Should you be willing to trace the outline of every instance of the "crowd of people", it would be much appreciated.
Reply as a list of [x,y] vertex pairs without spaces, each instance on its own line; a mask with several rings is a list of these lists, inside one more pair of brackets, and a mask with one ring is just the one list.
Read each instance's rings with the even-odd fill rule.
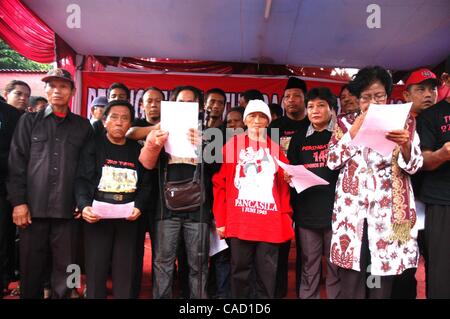
[[[70,73],[63,69],[52,69],[43,79],[46,97],[30,97],[32,91],[26,82],[12,80],[4,89],[0,109],[0,283],[2,296],[8,294],[10,282],[20,280],[16,294],[25,299],[81,297],[70,280],[69,266],[77,265],[85,278],[83,297],[90,299],[107,299],[107,281],[112,280],[112,297],[121,299],[138,298],[141,288],[146,232],[150,235],[152,255],[152,291],[154,299],[173,298],[176,286],[182,298],[285,298],[288,290],[288,259],[293,240],[296,245],[296,292],[299,299],[319,299],[322,278],[328,299],[417,298],[416,272],[420,256],[424,257],[426,272],[426,297],[431,298],[450,298],[450,152],[450,58],[441,77],[424,68],[413,70],[406,76],[403,96],[412,106],[404,128],[387,132],[385,138],[396,145],[387,157],[368,147],[357,146],[352,142],[362,126],[372,104],[387,104],[394,83],[389,72],[381,66],[366,66],[341,88],[338,98],[326,87],[308,88],[304,81],[296,77],[287,79],[281,104],[267,104],[258,88],[242,93],[239,106],[227,109],[227,97],[221,88],[213,88],[204,93],[194,86],[178,86],[171,91],[170,101],[198,103],[200,124],[183,133],[195,149],[206,149],[213,143],[221,145],[213,157],[220,160],[206,161],[200,157],[176,157],[165,150],[170,133],[161,128],[161,104],[165,97],[161,89],[151,86],[145,90],[139,108],[144,118],[135,118],[135,109],[130,103],[130,90],[122,83],[112,83],[105,96],[95,98],[89,105],[90,120],[72,113],[69,104],[75,92],[75,83]],[[329,183],[311,187],[299,193],[292,186],[293,177],[281,168],[280,163],[302,166]],[[222,249],[210,256],[210,241],[213,237],[222,242]],[[205,133],[210,128],[222,133],[214,140]],[[448,93],[438,102],[438,90],[441,86]]]

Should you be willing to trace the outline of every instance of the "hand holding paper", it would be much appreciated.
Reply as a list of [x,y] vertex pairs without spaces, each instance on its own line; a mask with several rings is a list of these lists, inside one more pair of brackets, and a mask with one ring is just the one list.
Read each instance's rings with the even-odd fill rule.
[[369,108],[365,117],[364,121],[356,135],[352,141],[352,145],[371,148],[384,156],[388,156],[394,149],[397,144],[393,141],[386,138],[386,134],[391,131],[400,130],[404,130],[405,123],[411,107],[412,103],[407,103],[403,104],[385,104],[387,105],[370,104]]
[[174,156],[179,157],[196,158],[196,146],[192,145],[188,138],[189,130],[198,127],[198,103],[186,102],[171,102],[163,101],[161,104],[161,130],[169,133],[168,138],[164,145],[166,152]]
[[325,180],[311,172],[302,165],[289,165],[284,163],[277,159],[276,160],[280,167],[288,173],[291,177],[291,186],[295,188],[298,194],[308,188],[319,185],[328,185],[329,183]]

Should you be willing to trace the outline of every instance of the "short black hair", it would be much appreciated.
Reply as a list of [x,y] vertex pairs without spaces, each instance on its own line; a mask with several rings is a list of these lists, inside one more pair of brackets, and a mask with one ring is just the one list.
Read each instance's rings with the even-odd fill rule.
[[349,82],[348,87],[349,92],[356,97],[360,98],[361,92],[363,91],[375,82],[380,81],[384,87],[388,97],[389,97],[392,91],[393,86],[393,82],[392,78],[390,74],[387,70],[380,66],[367,66],[362,69],[353,77],[352,81]]
[[200,108],[202,108],[204,104],[203,95],[201,91],[197,88],[193,86],[187,85],[183,86],[181,86],[175,87],[171,94],[170,99],[170,101],[176,101],[177,98],[180,92],[186,90],[190,91],[194,93],[194,99],[198,101]]
[[149,91],[158,91],[162,96],[164,101],[165,97],[164,92],[160,89],[158,87],[152,86],[147,88],[146,88],[143,93],[142,96],[143,96]]
[[125,91],[127,96],[128,101],[130,98],[130,90],[125,84],[118,82],[113,82],[108,89],[108,97],[109,99],[110,92],[114,89],[121,89]]
[[343,91],[347,89],[348,91],[348,83],[347,83],[343,85],[340,90],[339,95],[340,96],[341,96]]
[[233,112],[237,112],[241,114],[242,117],[242,119],[245,111],[245,108],[240,106],[236,106],[238,107],[234,107],[230,109],[226,112],[225,119],[226,120],[229,114]]
[[107,104],[104,110],[103,117],[106,119],[112,107],[117,106],[126,106],[130,111],[131,118],[130,118],[132,123],[133,122],[135,117],[135,112],[134,108],[129,101],[125,100],[113,100]]
[[48,103],[47,99],[43,98],[45,97],[39,96],[30,96],[29,103],[31,107],[35,107],[39,102],[44,102],[46,104]]
[[244,91],[242,95],[245,101],[248,102],[251,100],[260,100],[264,101],[264,99],[263,95],[259,90],[255,89]]
[[217,94],[221,95],[224,99],[224,104],[226,104],[227,100],[225,92],[222,89],[218,88],[213,88],[209,90],[205,93],[205,103],[207,102],[209,95],[214,93]]
[[326,101],[331,109],[333,110],[333,108],[337,114],[338,110],[337,103],[337,99],[328,87],[318,87],[312,89],[308,92],[306,96],[305,101],[306,104],[310,101],[317,99],[320,99]]
[[283,115],[283,110],[281,106],[279,104],[275,103],[271,103],[270,105],[269,103],[269,108],[271,113],[275,113],[278,117],[282,117]]

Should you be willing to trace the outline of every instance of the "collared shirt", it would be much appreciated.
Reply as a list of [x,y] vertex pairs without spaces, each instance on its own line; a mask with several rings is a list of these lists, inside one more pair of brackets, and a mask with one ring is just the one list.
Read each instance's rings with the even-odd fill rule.
[[74,195],[74,181],[81,149],[93,135],[92,128],[88,120],[70,112],[63,118],[56,117],[50,104],[45,110],[37,113],[28,113],[21,117],[13,136],[9,158],[9,180],[7,184],[9,196],[12,205],[28,204],[32,217],[45,218],[72,218],[75,206]]
[[[311,123],[308,128],[306,133],[306,137],[308,137],[312,135],[316,130],[313,126],[313,124]],[[328,125],[325,129],[332,133],[334,128],[335,122],[332,118],[328,124]]]

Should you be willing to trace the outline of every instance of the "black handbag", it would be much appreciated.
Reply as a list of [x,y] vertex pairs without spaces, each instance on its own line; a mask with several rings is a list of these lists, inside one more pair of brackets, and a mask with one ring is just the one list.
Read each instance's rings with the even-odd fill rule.
[[192,211],[198,209],[204,201],[204,197],[202,193],[202,189],[200,181],[200,170],[199,168],[201,164],[197,164],[193,178],[177,181],[167,181],[167,166],[164,170],[164,185],[163,189],[165,204],[168,209],[176,212],[183,211]]

